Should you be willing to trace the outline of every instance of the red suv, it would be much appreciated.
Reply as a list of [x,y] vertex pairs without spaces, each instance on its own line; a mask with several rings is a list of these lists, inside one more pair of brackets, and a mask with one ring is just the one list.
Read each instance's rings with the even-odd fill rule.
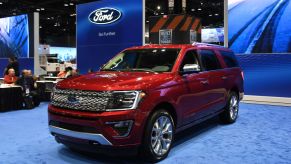
[[59,82],[53,92],[51,102],[48,108],[49,118],[49,128],[56,141],[74,149],[112,154],[112,148],[120,153],[139,152],[142,156],[151,161],[158,161],[164,159],[168,154],[173,143],[175,133],[185,129],[214,116],[219,115],[224,123],[234,123],[238,117],[239,103],[243,96],[243,73],[232,51],[223,47],[199,43],[191,45],[151,45],[129,48],[120,53],[102,67],[99,72],[75,77]]

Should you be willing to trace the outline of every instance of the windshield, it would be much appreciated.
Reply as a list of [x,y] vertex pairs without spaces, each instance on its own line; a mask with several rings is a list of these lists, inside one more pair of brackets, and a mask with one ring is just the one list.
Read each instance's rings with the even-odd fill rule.
[[131,50],[125,51],[121,53],[108,62],[101,70],[104,71],[136,71],[157,72],[170,72],[172,69],[174,65],[180,51],[180,49],[142,49],[138,50]]

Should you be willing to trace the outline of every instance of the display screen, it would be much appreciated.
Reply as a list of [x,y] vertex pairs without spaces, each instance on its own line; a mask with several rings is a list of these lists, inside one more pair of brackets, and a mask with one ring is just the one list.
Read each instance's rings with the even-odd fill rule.
[[237,53],[247,54],[256,53],[291,53],[291,28],[290,24],[291,18],[291,3],[289,3],[289,0],[228,0],[228,29],[229,47]]
[[224,28],[212,28],[210,29],[202,29],[202,42],[205,43],[211,43],[224,42]]
[[16,16],[4,18],[0,18],[0,58],[6,58],[14,56],[20,58],[28,58],[29,56],[29,32],[28,15],[18,15],[20,16]]
[[50,47],[50,53],[53,54],[58,54],[58,59],[60,59],[62,61],[68,62],[74,60],[76,60],[76,48],[68,47]]

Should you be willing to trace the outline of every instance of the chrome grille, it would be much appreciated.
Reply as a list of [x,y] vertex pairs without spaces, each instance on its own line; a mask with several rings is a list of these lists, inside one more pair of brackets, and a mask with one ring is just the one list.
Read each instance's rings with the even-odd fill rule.
[[101,92],[93,91],[73,90],[67,90],[55,89],[54,94],[53,92],[51,104],[54,106],[68,109],[84,111],[105,111],[108,102],[113,93],[109,92]]

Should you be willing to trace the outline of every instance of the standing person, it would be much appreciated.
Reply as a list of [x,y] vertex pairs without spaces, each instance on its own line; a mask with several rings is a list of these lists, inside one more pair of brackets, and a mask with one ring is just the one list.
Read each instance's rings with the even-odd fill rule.
[[7,60],[9,60],[9,63],[6,67],[4,73],[4,75],[7,75],[8,74],[8,70],[12,68],[13,69],[14,69],[16,77],[17,76],[19,76],[19,64],[16,57],[11,57]]
[[15,77],[15,70],[12,68],[11,67],[8,71],[8,74],[4,76],[4,84],[14,84],[17,80],[18,79],[16,75]]

